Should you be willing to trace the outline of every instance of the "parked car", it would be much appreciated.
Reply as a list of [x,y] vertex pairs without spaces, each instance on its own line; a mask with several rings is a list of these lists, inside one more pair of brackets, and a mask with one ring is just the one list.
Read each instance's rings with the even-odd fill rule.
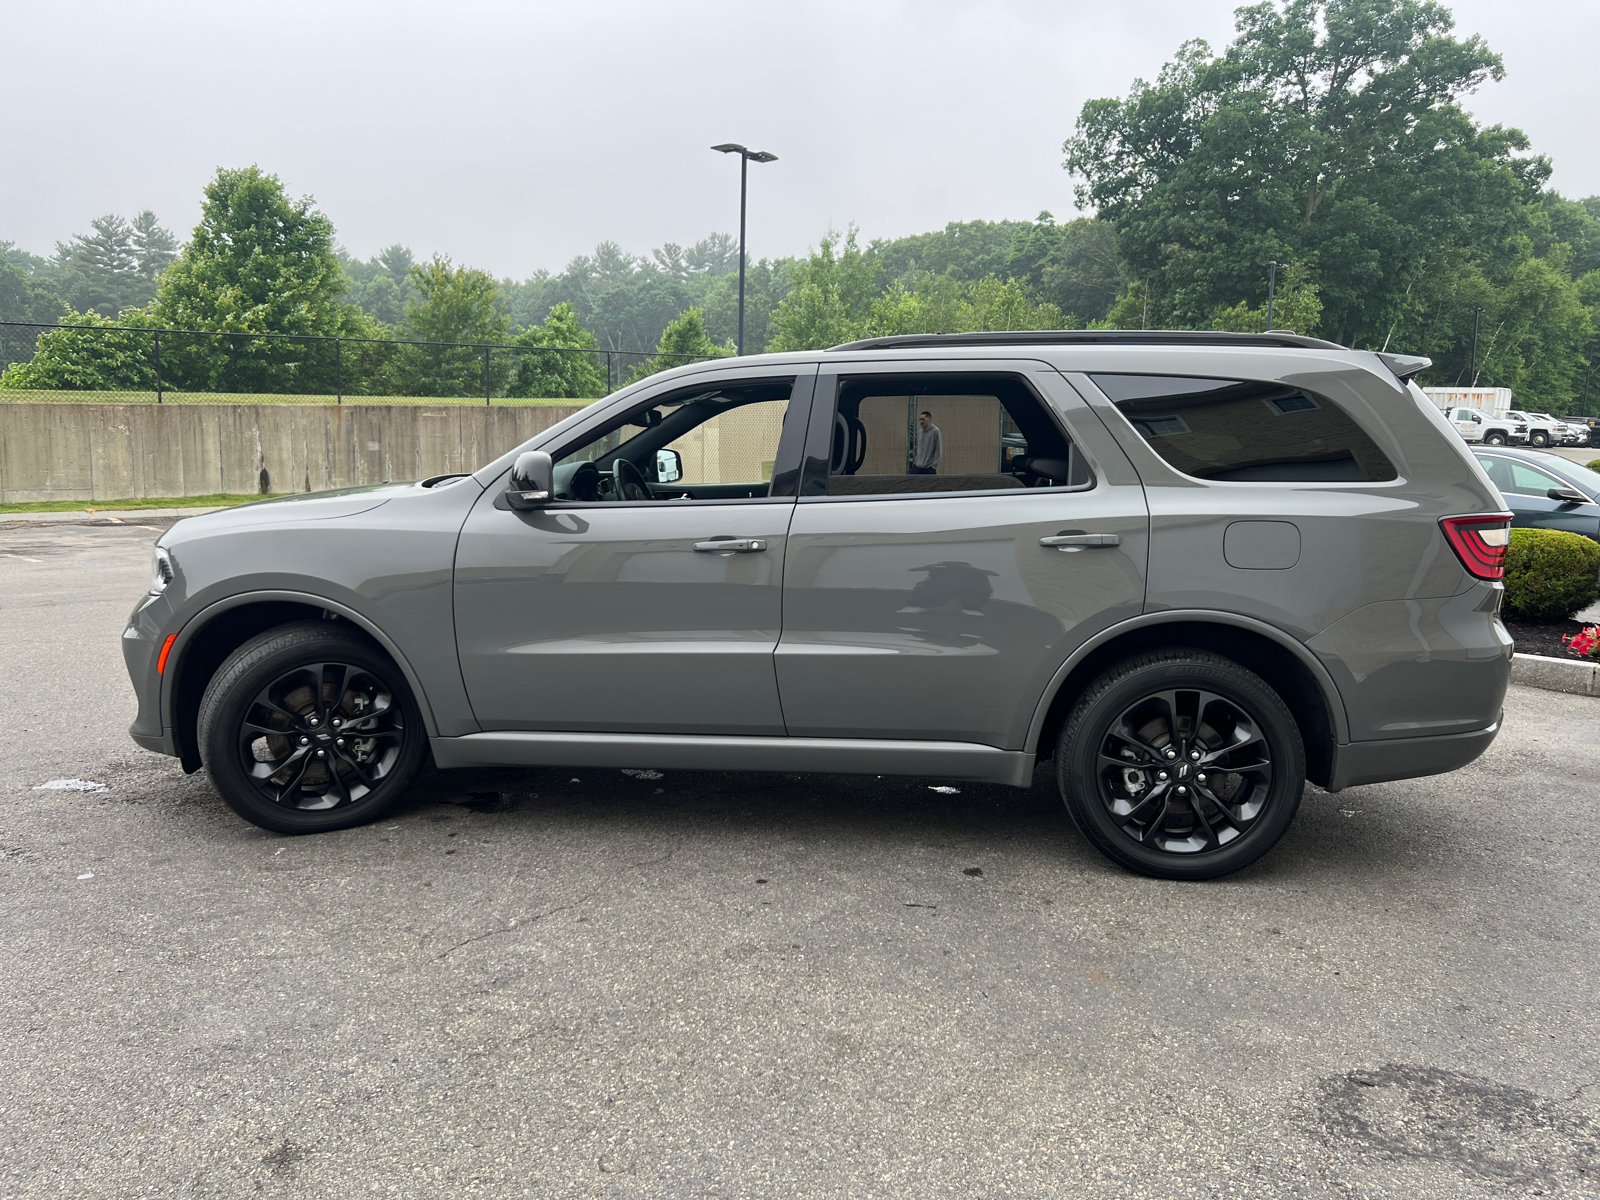
[[1513,526],[1562,530],[1577,533],[1600,541],[1600,474],[1558,455],[1511,448],[1497,449],[1475,449],[1473,453],[1497,487],[1514,515]]
[[1528,439],[1528,428],[1525,422],[1495,416],[1481,409],[1464,407],[1450,409],[1447,419],[1461,437],[1468,442],[1492,445],[1516,445]]
[[1552,417],[1547,414],[1532,414],[1538,419],[1555,423],[1560,446],[1573,446],[1585,444],[1588,440],[1589,432],[1587,426]]
[[[1212,878],[1253,862],[1283,836],[1308,779],[1328,790],[1454,770],[1478,757],[1497,735],[1512,645],[1497,615],[1510,517],[1486,474],[1410,378],[1430,363],[1291,335],[1098,331],[887,337],[812,352],[717,360],[658,373],[580,411],[469,473],[263,502],[179,521],[157,543],[152,581],[121,639],[139,703],[133,739],[200,769],[240,816],[293,834],[355,826],[389,810],[423,764],[868,773],[1029,786],[1046,758],[1076,824],[1114,862],[1163,878]],[[907,470],[922,411],[941,429],[942,459],[922,471]]]
[[1562,420],[1574,426],[1580,427],[1587,431],[1587,441],[1583,443],[1592,446],[1600,446],[1600,417],[1571,415],[1563,417]]

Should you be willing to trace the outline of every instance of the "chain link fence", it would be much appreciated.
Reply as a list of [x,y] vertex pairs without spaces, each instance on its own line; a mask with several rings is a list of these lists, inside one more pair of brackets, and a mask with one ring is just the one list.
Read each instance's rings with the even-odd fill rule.
[[106,401],[144,403],[410,404],[427,405],[537,405],[599,398],[653,371],[702,360],[704,356],[542,346],[513,342],[498,344],[388,340],[283,334],[226,333],[108,325],[50,325],[0,321],[0,401]]

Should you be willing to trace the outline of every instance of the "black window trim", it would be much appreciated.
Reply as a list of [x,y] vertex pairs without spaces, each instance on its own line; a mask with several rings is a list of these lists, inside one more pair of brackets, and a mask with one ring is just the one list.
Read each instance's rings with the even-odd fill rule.
[[[1022,372],[984,360],[967,360],[948,363],[925,360],[894,360],[896,368],[903,364],[905,369],[859,371],[865,363],[823,363],[815,379],[798,502],[803,503],[851,503],[959,498],[968,499],[1090,492],[1101,486],[1101,471],[1066,426],[1057,410]],[[850,377],[894,377],[904,375],[988,375],[1008,377],[1023,386],[1068,445],[1079,452],[1091,477],[1088,483],[1037,488],[1012,488],[848,495],[807,494],[807,487],[826,486],[830,471],[834,427],[833,422],[840,382]]]
[[[794,379],[789,404],[802,419],[792,426],[786,421],[776,454],[771,490],[767,496],[703,498],[665,498],[637,501],[600,501],[552,500],[537,511],[593,511],[597,509],[653,508],[658,506],[693,507],[762,504],[794,504],[796,497],[793,490],[777,491],[782,486],[789,490],[796,487],[800,471],[799,455],[815,398],[817,375],[814,365],[801,363],[788,370],[727,374],[713,373],[658,392],[651,392],[616,410],[608,408],[574,432],[571,437],[549,450],[554,461],[596,436],[595,431],[621,416],[667,402],[681,394],[687,398],[729,387],[748,387]],[[509,508],[501,494],[494,502],[496,508]],[[503,489],[505,475],[493,486]]]
[[[1401,487],[1410,485],[1409,477],[1401,470],[1401,462],[1381,445],[1370,429],[1348,408],[1299,384],[1290,385],[1279,379],[1241,378],[1237,376],[1173,375],[1172,371],[1107,371],[1091,372],[1075,370],[1065,377],[1077,388],[1080,382],[1089,386],[1120,423],[1119,432],[1124,429],[1140,449],[1149,454],[1152,460],[1178,479],[1210,487],[1272,488],[1277,489],[1345,490]],[[1299,388],[1307,391],[1317,399],[1330,401],[1367,436],[1396,472],[1394,479],[1374,481],[1316,481],[1217,480],[1188,474],[1160,455],[1117,404],[1094,380],[1093,374],[1135,375],[1152,378],[1215,378],[1222,381],[1249,382]]]

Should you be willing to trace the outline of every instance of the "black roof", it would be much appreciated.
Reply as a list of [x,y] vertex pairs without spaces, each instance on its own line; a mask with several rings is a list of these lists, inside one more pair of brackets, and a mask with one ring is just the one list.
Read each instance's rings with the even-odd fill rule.
[[1087,344],[1277,347],[1342,350],[1347,348],[1328,341],[1277,330],[1261,333],[1146,330],[1056,330],[1050,331],[978,332],[946,334],[907,334],[864,339],[830,347],[831,351],[983,345],[1002,346],[1081,345]]

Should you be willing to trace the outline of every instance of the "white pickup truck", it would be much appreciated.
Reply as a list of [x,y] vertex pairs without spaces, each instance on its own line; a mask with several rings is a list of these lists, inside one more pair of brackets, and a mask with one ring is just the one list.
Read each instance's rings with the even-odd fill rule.
[[1526,425],[1528,441],[1535,447],[1559,446],[1569,441],[1576,442],[1577,438],[1569,434],[1567,426],[1547,415],[1526,413],[1519,410],[1509,410],[1505,415],[1505,420]]
[[1528,434],[1527,423],[1512,420],[1506,417],[1496,417],[1480,409],[1468,407],[1455,407],[1446,412],[1447,420],[1467,442],[1491,445],[1513,445],[1526,441]]

